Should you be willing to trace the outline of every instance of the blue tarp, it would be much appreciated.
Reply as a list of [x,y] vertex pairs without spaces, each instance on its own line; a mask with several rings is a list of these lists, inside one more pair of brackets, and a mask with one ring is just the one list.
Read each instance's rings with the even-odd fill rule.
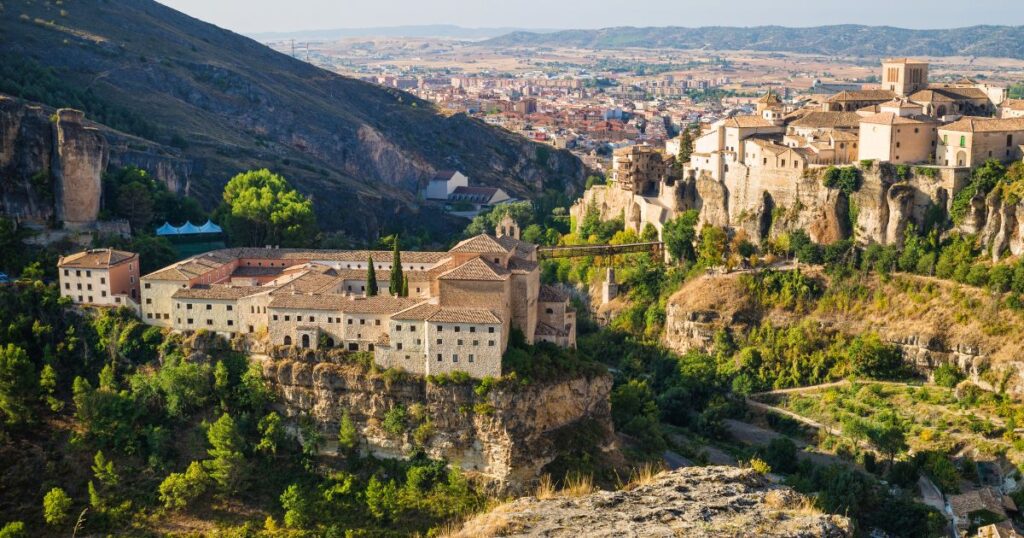
[[222,233],[222,228],[208,220],[207,222],[200,227],[198,227],[188,221],[180,227],[175,227],[167,222],[156,230],[156,235],[161,236],[186,235],[195,234],[213,234]]

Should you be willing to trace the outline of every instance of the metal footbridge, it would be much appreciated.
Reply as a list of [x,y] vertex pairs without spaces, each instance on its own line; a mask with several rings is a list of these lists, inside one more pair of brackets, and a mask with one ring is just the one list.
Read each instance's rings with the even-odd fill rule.
[[650,253],[660,260],[664,247],[663,242],[643,242],[615,245],[577,245],[542,247],[538,248],[538,259],[570,258],[594,256],[611,256],[636,253]]

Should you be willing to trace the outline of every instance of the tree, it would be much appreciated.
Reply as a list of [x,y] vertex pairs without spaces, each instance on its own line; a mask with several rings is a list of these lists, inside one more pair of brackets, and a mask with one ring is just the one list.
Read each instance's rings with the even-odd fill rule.
[[393,256],[392,267],[390,272],[389,293],[394,296],[403,296],[403,282],[404,282],[398,236],[396,236],[394,241],[393,250]]
[[192,461],[184,473],[172,473],[165,478],[159,486],[159,497],[164,506],[170,509],[182,509],[205,493],[210,485],[211,479],[199,461]]
[[5,524],[0,530],[0,538],[25,538],[28,536],[25,529],[25,524],[20,521],[15,521]]
[[375,266],[371,255],[368,260],[366,291],[366,297],[378,296],[378,287]]
[[372,476],[365,490],[365,498],[368,509],[373,517],[380,521],[389,519],[397,510],[399,506],[398,491],[397,487],[394,481],[390,479],[387,483],[381,482],[376,476]]
[[359,433],[354,423],[351,418],[349,411],[344,410],[340,423],[338,437],[338,451],[339,455],[344,454],[350,454],[358,449],[360,442]]
[[36,400],[38,392],[38,378],[34,366],[25,350],[13,344],[8,344],[5,348],[0,346],[0,414],[7,425],[19,425],[30,421],[32,417],[31,403]]
[[403,275],[402,286],[402,291],[401,296],[408,297],[409,293],[409,282],[408,275]]
[[300,194],[282,177],[263,169],[238,174],[229,181],[223,192],[223,203],[220,213],[226,217],[226,229],[233,243],[251,246],[263,246],[269,244],[280,244],[297,247],[306,246],[314,240],[317,232],[316,221],[311,200]]
[[688,210],[679,215],[674,219],[665,223],[662,233],[666,248],[673,259],[677,261],[696,261],[694,246],[696,236],[695,228],[700,214],[695,210]]
[[299,484],[290,484],[280,497],[282,507],[285,511],[284,522],[287,527],[294,528],[304,528],[312,521],[314,514],[314,504],[309,495]]
[[140,183],[133,182],[120,188],[117,200],[117,207],[118,213],[128,220],[132,230],[136,234],[147,229],[153,218],[153,200],[149,189]]
[[261,418],[258,424],[258,429],[261,434],[261,438],[255,449],[258,452],[270,455],[276,455],[279,447],[284,442],[286,434],[280,416],[276,412],[272,412]]
[[72,499],[66,494],[64,490],[58,487],[54,487],[44,496],[43,503],[43,510],[44,518],[47,524],[53,526],[59,526],[67,521],[70,509],[72,505]]
[[237,488],[242,478],[245,461],[242,452],[242,438],[232,417],[226,412],[208,428],[207,435],[211,448],[207,451],[212,460],[205,461],[208,474],[224,494],[233,493]]
[[956,366],[950,363],[946,363],[936,368],[933,374],[934,381],[937,385],[948,388],[953,388],[965,377],[960,369]]
[[680,134],[680,144],[677,156],[677,161],[680,165],[689,162],[694,148],[694,140],[689,125],[685,126]]
[[906,437],[908,426],[894,411],[887,411],[880,415],[876,421],[868,430],[868,437],[873,445],[888,458],[888,466],[891,467],[897,455],[907,448]]
[[846,350],[852,370],[855,375],[877,379],[894,379],[899,377],[906,371],[901,351],[897,347],[883,343],[875,332],[855,337]]
[[712,267],[721,264],[725,255],[727,243],[727,236],[724,229],[715,226],[705,225],[701,231],[700,241],[697,254],[697,259],[699,264],[706,267]]

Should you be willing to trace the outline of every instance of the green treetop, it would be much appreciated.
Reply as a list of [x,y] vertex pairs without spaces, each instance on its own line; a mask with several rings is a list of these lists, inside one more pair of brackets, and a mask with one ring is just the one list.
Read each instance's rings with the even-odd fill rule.
[[694,140],[689,126],[685,126],[680,135],[680,143],[677,161],[680,165],[689,161],[693,152]]
[[276,245],[295,246],[307,246],[315,239],[317,228],[311,200],[300,194],[282,177],[263,169],[238,174],[228,182],[223,193],[224,203],[219,211],[224,215],[223,219],[229,236],[234,243],[252,246]]
[[389,292],[395,296],[403,296],[403,280],[404,282],[399,245],[399,240],[397,234],[393,244],[393,257],[392,266],[390,274]]
[[370,297],[378,295],[378,288],[374,264],[372,256],[370,256],[368,262],[366,292],[366,296]]

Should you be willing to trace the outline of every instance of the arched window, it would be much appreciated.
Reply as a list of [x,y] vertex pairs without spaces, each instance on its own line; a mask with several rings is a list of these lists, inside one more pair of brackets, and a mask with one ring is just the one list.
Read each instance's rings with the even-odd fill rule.
[[292,341],[291,337],[286,335],[284,338],[283,342],[285,346],[289,346],[292,345]]
[[301,338],[302,342],[302,347],[305,348],[309,348],[310,346],[310,339],[308,334],[303,334]]

